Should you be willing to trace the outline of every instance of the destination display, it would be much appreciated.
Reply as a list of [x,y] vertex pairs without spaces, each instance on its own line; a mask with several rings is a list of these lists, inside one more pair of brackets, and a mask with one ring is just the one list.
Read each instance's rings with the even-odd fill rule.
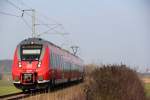
[[26,55],[29,54],[40,54],[41,50],[39,49],[24,49],[22,52],[22,54]]

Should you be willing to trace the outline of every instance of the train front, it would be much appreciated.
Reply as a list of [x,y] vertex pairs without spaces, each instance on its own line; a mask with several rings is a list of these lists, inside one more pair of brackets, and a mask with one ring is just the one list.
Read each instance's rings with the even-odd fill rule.
[[29,39],[22,41],[17,47],[15,52],[14,57],[12,68],[12,76],[14,85],[18,88],[23,90],[23,91],[40,88],[46,88],[48,84],[49,80],[49,57],[48,55],[49,51],[47,45],[46,47],[44,43],[41,39],[35,38],[29,38]]

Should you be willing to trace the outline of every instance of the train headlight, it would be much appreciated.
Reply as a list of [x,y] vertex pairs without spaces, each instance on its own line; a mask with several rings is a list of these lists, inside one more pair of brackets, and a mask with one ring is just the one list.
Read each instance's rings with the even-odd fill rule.
[[19,61],[18,65],[20,69],[22,66],[22,65],[20,61]]
[[41,61],[39,61],[37,68],[38,66],[38,68],[41,67]]

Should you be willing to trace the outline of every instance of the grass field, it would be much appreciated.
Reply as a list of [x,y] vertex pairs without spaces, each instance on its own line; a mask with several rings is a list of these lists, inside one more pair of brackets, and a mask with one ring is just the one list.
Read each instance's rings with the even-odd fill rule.
[[6,81],[0,80],[0,96],[14,93],[21,92],[21,90],[15,88],[11,82],[10,81]]
[[1,96],[14,93],[21,92],[21,91],[17,89],[13,86],[7,86],[1,87],[0,85],[0,96]]
[[147,97],[150,98],[150,77],[144,76],[145,77],[141,77],[142,81],[143,81],[146,94]]
[[149,99],[150,97],[150,83],[146,83],[145,85],[146,95]]

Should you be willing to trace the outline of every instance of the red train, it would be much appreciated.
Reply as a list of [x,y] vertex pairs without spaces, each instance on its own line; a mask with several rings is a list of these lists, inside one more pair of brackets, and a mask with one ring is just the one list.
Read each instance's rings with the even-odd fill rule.
[[22,41],[17,47],[15,51],[13,63],[12,68],[12,76],[14,85],[18,88],[23,90],[24,91],[34,89],[48,89],[48,87],[50,87],[56,84],[64,83],[73,81],[82,80],[83,80],[84,76],[83,75],[84,68],[83,70],[83,60],[69,52],[68,51],[61,48],[48,41],[44,40],[40,38],[30,38]]

